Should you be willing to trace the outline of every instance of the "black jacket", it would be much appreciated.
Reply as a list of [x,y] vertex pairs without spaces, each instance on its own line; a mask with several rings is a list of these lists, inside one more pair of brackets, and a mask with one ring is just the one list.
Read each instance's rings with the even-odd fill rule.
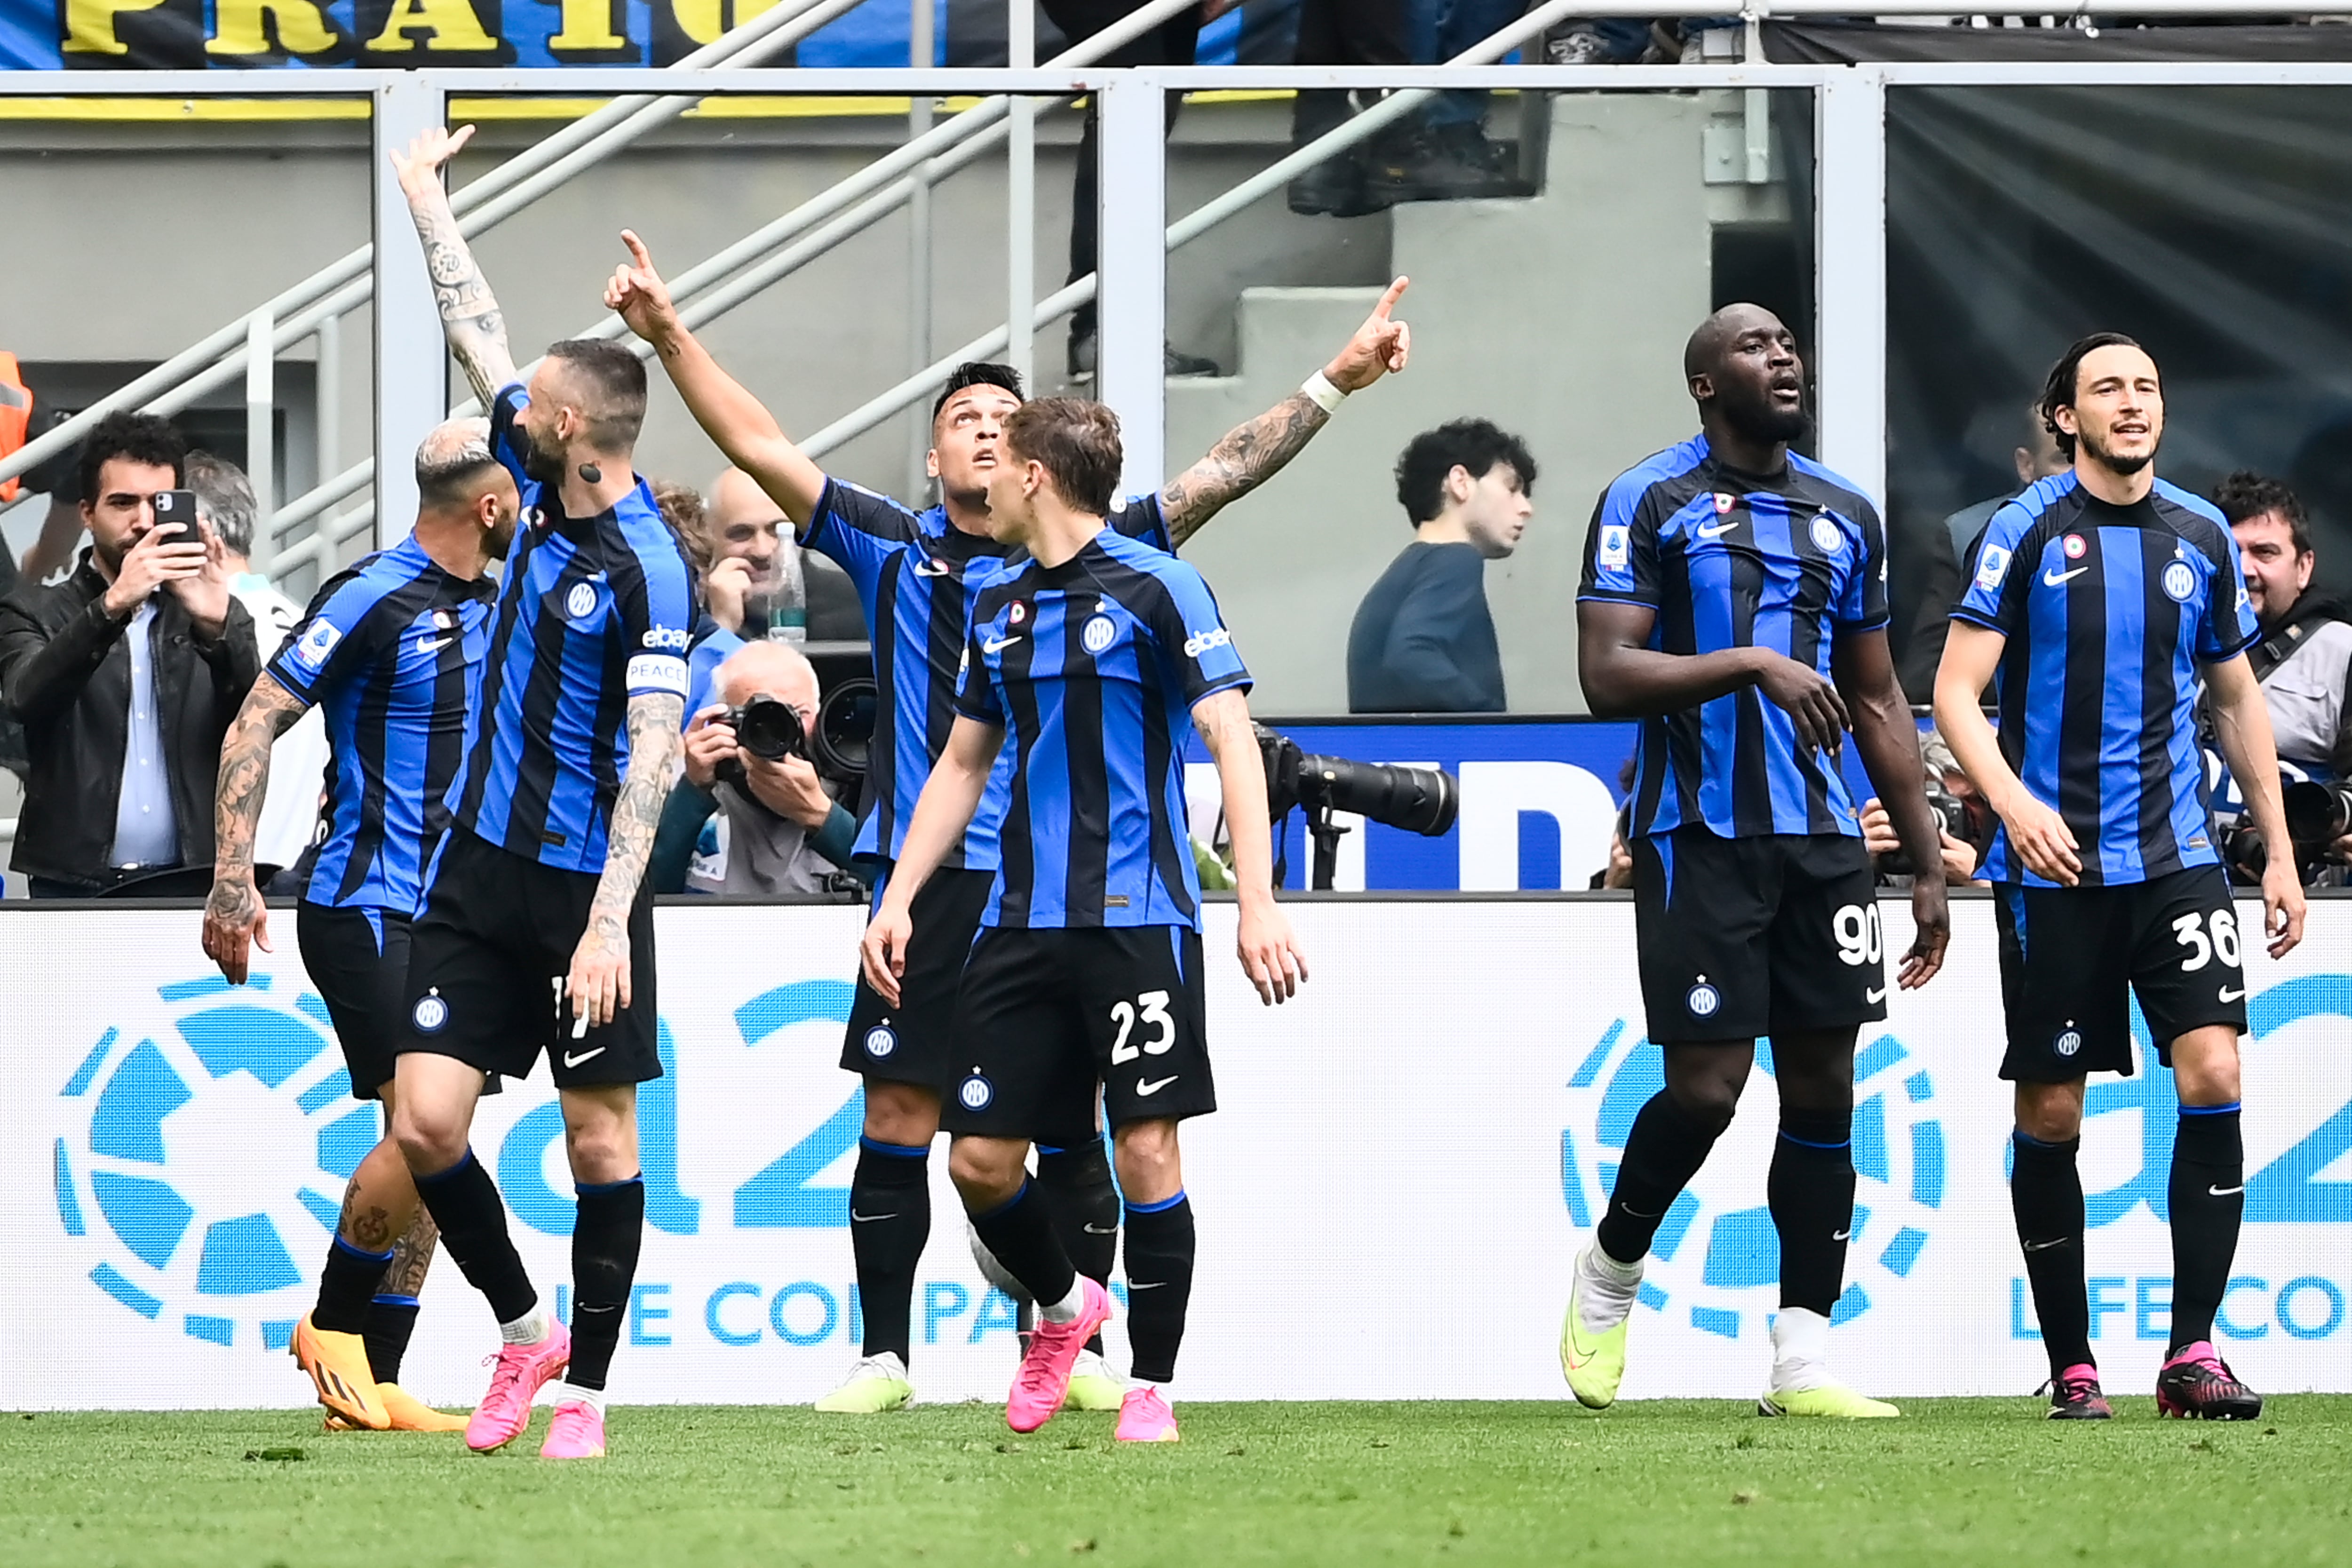
[[[31,764],[11,866],[30,876],[95,885],[112,879],[106,860],[112,843],[128,737],[131,658],[122,635],[130,622],[108,615],[101,601],[107,584],[85,552],[76,572],[54,587],[25,583],[0,603],[0,709],[24,724]],[[222,739],[260,669],[251,616],[233,595],[220,640],[203,642],[175,595],[159,591],[151,631],[156,696],[184,866],[209,865],[214,856],[214,796]]]

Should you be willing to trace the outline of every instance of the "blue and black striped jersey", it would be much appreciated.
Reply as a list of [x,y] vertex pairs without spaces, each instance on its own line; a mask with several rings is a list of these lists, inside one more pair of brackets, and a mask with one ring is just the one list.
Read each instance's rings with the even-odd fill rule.
[[468,708],[487,654],[494,584],[457,578],[436,564],[412,537],[336,574],[322,586],[267,669],[295,698],[321,708],[331,751],[326,783],[328,829],[304,896],[311,903],[415,913],[421,901],[425,869],[448,821],[447,794],[464,758]]
[[[2230,527],[2208,501],[2159,480],[2143,500],[2120,508],[2089,494],[2071,472],[2042,480],[1996,512],[1972,551],[1971,579],[1951,616],[2005,636],[1996,677],[2002,754],[2033,796],[2060,813],[2076,837],[2084,885],[2128,884],[2219,861],[2192,711],[2200,689],[2199,667],[2235,658],[2259,637]],[[1994,881],[2051,887],[2011,853],[2004,827],[1989,851],[1984,873]]]
[[[800,542],[841,564],[859,594],[872,641],[877,682],[883,694],[869,754],[864,820],[855,850],[861,858],[896,861],[921,790],[952,726],[959,669],[976,586],[1008,552],[1006,545],[952,527],[940,506],[914,513],[900,503],[846,482],[829,479]],[[943,868],[990,870],[997,867],[997,836],[1010,785],[1010,760],[1002,760],[964,838],[942,861]],[[1129,500],[1107,520],[1109,529],[1164,550],[1171,547],[1156,495]]]
[[[1614,479],[1601,498],[1590,529],[1580,599],[1643,605],[1656,611],[1650,647],[1685,657],[1742,647],[1766,647],[1828,676],[1838,636],[1882,628],[1887,624],[1884,526],[1868,498],[1830,470],[1791,451],[1783,475],[1742,474],[1716,460],[1703,435],[1654,456]],[[1694,707],[1643,721],[1630,830],[1640,837],[1700,825],[1721,837],[1861,833],[1854,803],[1837,766],[1799,744],[1790,717],[1751,686]]]
[[1183,738],[1193,704],[1220,690],[1249,688],[1250,679],[1203,578],[1172,555],[1105,528],[1071,560],[1049,570],[1026,554],[1006,561],[978,586],[955,708],[959,715],[1007,729],[1013,763],[1001,835],[1000,866],[983,923],[1030,929],[1199,925],[1199,885],[1191,850],[1182,779]]
[[488,661],[474,713],[466,767],[455,805],[456,822],[493,844],[559,869],[598,873],[604,864],[611,809],[628,761],[625,710],[629,698],[651,693],[687,695],[687,647],[695,618],[692,570],[643,480],[613,509],[591,518],[564,517],[558,490],[526,477],[512,434],[514,416],[528,402],[520,384],[500,391],[493,410],[492,449],[515,476],[523,515],[498,600]]

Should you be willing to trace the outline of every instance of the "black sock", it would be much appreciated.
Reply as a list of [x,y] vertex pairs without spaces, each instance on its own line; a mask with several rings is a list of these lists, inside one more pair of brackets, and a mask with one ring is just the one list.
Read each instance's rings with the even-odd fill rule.
[[2053,1379],[2073,1365],[2095,1363],[2089,1345],[2084,1241],[2085,1227],[2084,1200],[2077,1163],[2080,1136],[2057,1143],[2042,1142],[2020,1131],[2013,1133],[2012,1208],[2035,1307]]
[[1076,1271],[1055,1233],[1045,1204],[1035,1196],[1035,1184],[1025,1180],[1018,1192],[1007,1202],[985,1213],[971,1215],[972,1226],[994,1258],[1043,1306],[1056,1303],[1067,1298],[1076,1280]]
[[356,1334],[364,1331],[369,1302],[394,1256],[393,1252],[373,1253],[360,1248],[338,1234],[331,1241],[311,1320],[317,1330]]
[[565,1380],[574,1387],[603,1391],[629,1303],[640,1251],[645,1209],[645,1186],[641,1174],[616,1183],[576,1185],[578,1213],[572,1241],[573,1289],[572,1358]]
[[928,1183],[928,1147],[900,1146],[861,1136],[850,1195],[852,1241],[863,1320],[863,1355],[897,1354],[904,1364],[911,1360],[911,1299],[919,1260],[930,1229],[930,1196]]
[[1162,1384],[1171,1381],[1183,1334],[1196,1255],[1196,1226],[1188,1196],[1181,1190],[1175,1196],[1157,1204],[1129,1206],[1126,1212],[1131,1374],[1139,1380]]
[[1809,1110],[1783,1106],[1768,1176],[1768,1203],[1781,1247],[1780,1305],[1829,1315],[1842,1290],[1855,1185],[1851,1143],[1851,1112]]
[[[1078,1272],[1107,1287],[1116,1262],[1121,1207],[1104,1146],[1098,1139],[1079,1147],[1064,1149],[1038,1146],[1038,1184],[1065,1249]],[[1099,1355],[1104,1349],[1099,1332],[1089,1341],[1087,1348]]]
[[2168,1185],[2175,1270],[2169,1355],[2200,1340],[2210,1340],[2233,1262],[2243,1211],[2243,1161],[2240,1104],[2235,1102],[2217,1107],[2182,1107]]
[[457,1164],[441,1173],[415,1177],[418,1194],[440,1232],[442,1247],[472,1285],[485,1296],[501,1325],[527,1317],[540,1300],[509,1235],[505,1205],[492,1178],[469,1148]]
[[396,1384],[419,1310],[416,1298],[379,1294],[369,1303],[363,1332],[372,1375],[378,1384]]
[[1663,1088],[1642,1107],[1631,1130],[1608,1205],[1595,1234],[1603,1253],[1621,1262],[1631,1263],[1644,1258],[1664,1215],[1702,1165],[1722,1129],[1703,1124],[1681,1108]]

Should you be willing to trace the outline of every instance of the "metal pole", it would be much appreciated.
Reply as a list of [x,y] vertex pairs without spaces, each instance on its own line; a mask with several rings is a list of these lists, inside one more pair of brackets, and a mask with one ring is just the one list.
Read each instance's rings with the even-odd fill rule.
[[[1007,159],[1007,360],[1026,384],[1034,382],[1033,313],[1035,280],[1035,121],[1032,100],[1015,97],[1011,103]],[[1034,67],[1035,52],[1035,0],[1007,0],[1008,65],[1016,70]]]
[[[908,370],[917,373],[930,362],[933,327],[932,164],[919,165],[908,180],[909,225],[908,336]],[[936,64],[936,0],[913,0],[910,25],[910,66],[927,69]],[[930,432],[919,404],[908,411],[908,496],[922,496],[928,489],[926,459],[930,445]],[[908,142],[917,142],[932,129],[935,104],[930,97],[918,93],[910,99],[908,125]]]
[[314,395],[315,441],[314,477],[320,481],[338,471],[342,385],[341,317],[331,315],[320,322],[316,337]]
[[1885,76],[1878,67],[1864,65],[1833,74],[1816,97],[1818,338],[1814,348],[1822,460],[1884,505],[1885,475],[1886,268],[1885,117]]
[[267,574],[273,541],[267,528],[259,525],[273,515],[275,496],[274,409],[274,322],[264,310],[249,317],[246,365],[246,473],[255,499],[257,526],[251,546],[252,570]]
[[1126,451],[1122,494],[1156,492],[1164,479],[1165,370],[1163,353],[1166,290],[1164,98],[1156,81],[1122,76],[1112,80],[1100,94],[1098,144],[1100,148],[1097,341],[1097,395],[1119,413]]
[[375,93],[373,125],[374,390],[374,477],[378,544],[389,546],[404,531],[417,507],[412,456],[447,408],[446,350],[433,289],[407,205],[388,158],[393,147],[404,148],[421,132],[442,123],[446,109],[441,89],[428,79],[395,79]]

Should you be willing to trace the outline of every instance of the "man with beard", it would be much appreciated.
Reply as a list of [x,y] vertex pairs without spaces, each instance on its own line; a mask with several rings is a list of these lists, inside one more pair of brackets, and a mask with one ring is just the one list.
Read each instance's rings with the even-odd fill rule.
[[[234,985],[246,984],[251,947],[272,951],[255,868],[275,745],[308,711],[320,710],[333,759],[327,784],[326,830],[296,915],[303,967],[331,1014],[355,1097],[396,1107],[395,1064],[404,1025],[411,931],[428,864],[449,820],[445,796],[464,756],[468,704],[487,655],[494,587],[487,566],[508,554],[517,521],[518,488],[491,453],[487,420],[447,420],[428,437],[415,458],[420,509],[411,535],[330,578],[296,621],[248,695],[222,748],[215,801],[215,876],[203,926],[203,947]],[[467,1422],[429,1409],[399,1388],[398,1375],[438,1236],[389,1131],[351,1175],[313,1311],[297,1325],[291,1349],[331,1414],[329,1429],[456,1430]]]
[[[2127,1001],[2135,994],[2181,1107],[2168,1190],[2175,1267],[2169,1342],[2156,1390],[2164,1415],[2251,1420],[2263,1405],[2218,1356],[2210,1336],[2230,1279],[2244,1199],[2238,1037],[2248,1027],[2240,931],[2215,838],[2193,719],[2201,670],[2217,742],[2268,852],[2263,889],[2269,951],[2277,958],[2299,942],[2305,907],[2285,826],[2271,723],[2245,651],[2260,636],[2231,536],[2214,507],[2154,476],[2165,411],[2159,370],[2130,338],[2106,331],[2079,340],[2052,368],[2041,408],[2072,468],[2037,483],[1994,515],[1975,550],[1970,584],[1956,608],[1937,684],[1936,721],[1960,763],[2001,820],[1983,869],[1994,885],[2008,1041],[2000,1076],[2014,1082],[2012,1209],[2051,1371],[2052,1417],[2102,1420],[2110,1416],[2090,1347],[2084,1256],[2085,1203],[2077,1162],[2088,1072],[2136,1070]],[[1979,704],[1998,676],[1999,736]]]
[[[660,1076],[651,890],[644,877],[678,755],[693,608],[692,570],[631,459],[646,405],[644,366],[619,344],[583,339],[553,343],[524,385],[511,358],[502,316],[452,214],[439,172],[471,135],[434,127],[394,161],[424,249],[450,348],[491,416],[490,451],[517,479],[523,519],[499,592],[464,765],[452,789],[452,826],[436,853],[412,938],[404,1037],[395,1073],[394,1136],[451,1257],[495,1310],[502,1341],[489,1388],[466,1431],[470,1448],[491,1451],[522,1435],[538,1389],[566,1373],[541,1456],[589,1459],[605,1455],[604,1389],[637,1266],[646,1204],[636,1131],[636,1085]],[[486,1074],[525,1077],[544,1050],[558,1091],[579,1206],[572,1236],[573,1296],[569,1331],[534,1288],[510,1239],[501,1194],[467,1141]]]
[[[1733,1115],[1760,1036],[1769,1035],[1781,1107],[1767,1194],[1782,1256],[1770,1382],[1758,1406],[1764,1415],[1895,1416],[1895,1406],[1863,1397],[1827,1371],[1829,1317],[1841,1294],[1855,1178],[1850,1141],[1857,1026],[1885,1017],[1886,984],[1872,866],[1838,758],[1848,730],[1915,865],[1937,863],[1938,829],[1926,800],[1916,731],[1896,683],[1887,641],[1883,525],[1870,500],[1836,475],[1788,448],[1807,432],[1801,363],[1788,329],[1768,310],[1744,303],[1717,310],[1689,339],[1684,367],[1703,433],[1627,470],[1602,495],[1591,525],[1579,610],[1581,684],[1595,714],[1643,719],[1627,832],[1633,847],[1639,959],[1650,1038],[1664,1047],[1665,1085],[1636,1115],[1605,1215],[1576,1266],[1559,1352],[1570,1389],[1590,1408],[1612,1404],[1624,1369],[1626,1329],[1654,1237]],[[1905,989],[1921,986],[1939,969],[1949,930],[1942,880],[1923,877],[1911,890],[1916,935],[1898,974]]]

